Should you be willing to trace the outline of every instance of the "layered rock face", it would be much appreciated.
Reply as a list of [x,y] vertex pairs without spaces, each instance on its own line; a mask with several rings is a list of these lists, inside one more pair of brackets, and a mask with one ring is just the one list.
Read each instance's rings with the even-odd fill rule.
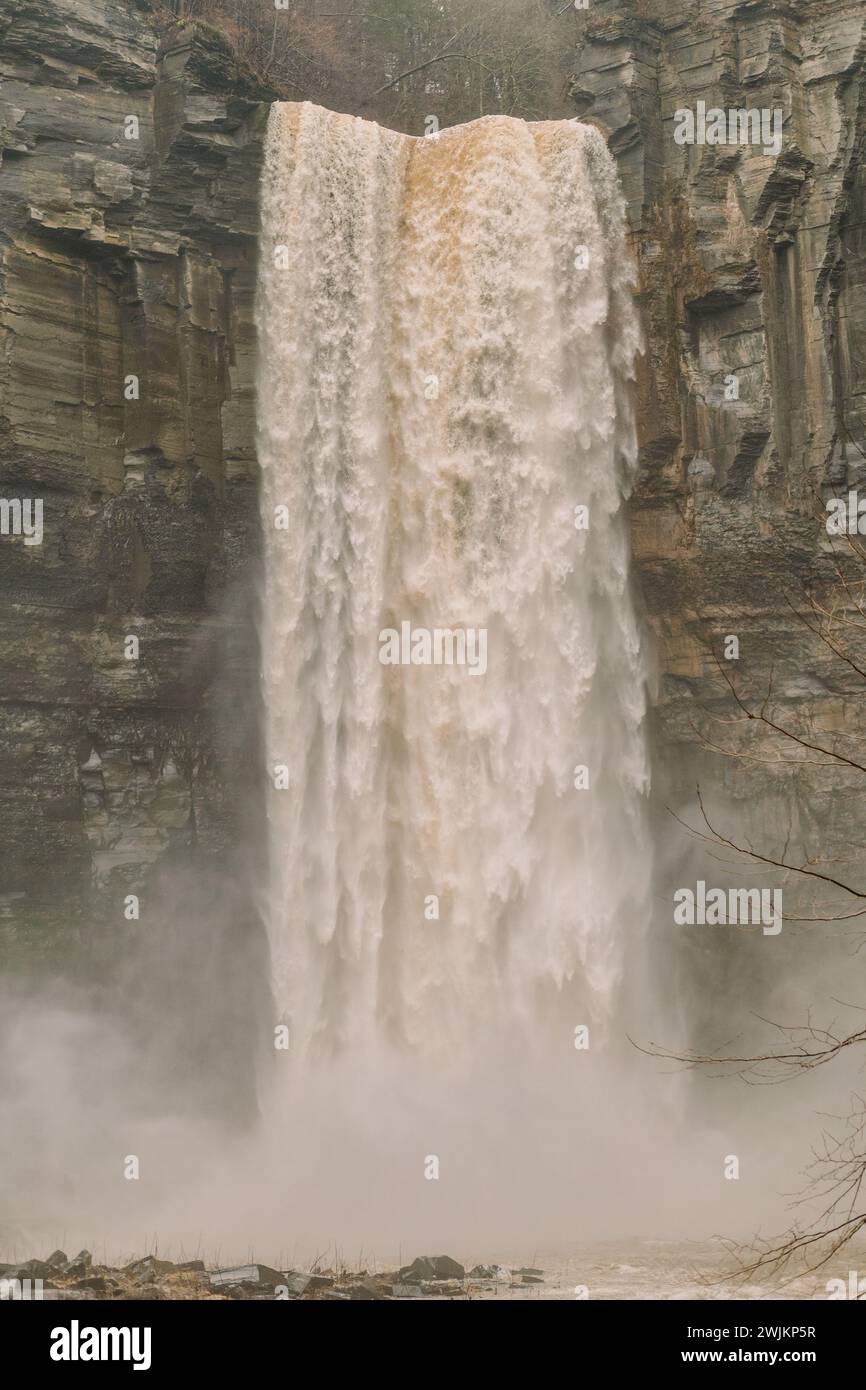
[[[733,613],[743,634],[752,615],[778,607],[778,582],[813,562],[822,537],[815,513],[816,492],[825,484],[857,484],[866,463],[866,327],[863,158],[866,103],[866,9],[861,0],[813,0],[801,5],[755,0],[733,5],[717,0],[597,0],[584,21],[572,94],[585,118],[600,120],[618,157],[640,268],[648,349],[641,371],[642,476],[634,511],[635,545],[644,593],[663,639],[662,669],[671,676],[700,677],[705,665],[690,621],[700,615]],[[677,143],[678,111],[698,111],[699,102],[710,108],[781,113],[780,148],[746,144]]]
[[[866,8],[861,0],[744,0],[595,0],[583,15],[572,93],[582,117],[602,123],[619,162],[640,270],[647,352],[640,369],[641,476],[631,507],[636,575],[655,642],[659,681],[654,720],[654,780],[658,805],[662,904],[674,885],[696,881],[781,884],[784,877],[732,854],[689,856],[689,837],[665,815],[664,802],[706,832],[694,793],[698,782],[715,827],[739,844],[795,864],[805,855],[837,855],[837,875],[858,884],[857,847],[866,841],[862,774],[830,757],[795,747],[738,711],[726,685],[729,678],[755,712],[770,693],[769,714],[782,728],[812,732],[816,746],[851,753],[850,735],[862,731],[862,677],[804,625],[819,626],[803,587],[833,583],[838,573],[824,523],[824,499],[866,479],[866,256],[863,154],[866,137]],[[827,956],[826,928],[792,922],[772,947],[742,933],[703,933],[681,988],[697,993],[690,969],[706,972],[704,998],[753,977],[755,1001],[797,979],[803,960]],[[763,138],[734,143],[689,142],[684,111],[700,119],[702,109],[765,114]],[[822,915],[853,906],[846,894],[825,892]],[[677,960],[689,955],[675,942],[669,906],[659,910]],[[738,657],[726,660],[725,637],[739,640]],[[792,914],[797,879],[789,881]]]
[[[259,550],[253,415],[253,293],[261,139],[271,96],[238,70],[224,41],[204,28],[157,25],[150,5],[97,0],[0,0],[2,195],[0,202],[0,466],[4,499],[44,499],[43,543],[0,536],[2,718],[0,800],[6,858],[0,890],[0,926],[29,963],[81,937],[89,949],[123,927],[127,895],[160,893],[153,876],[174,859],[216,861],[240,838],[255,840],[263,773],[256,739],[258,686],[254,599]],[[655,780],[661,795],[683,805],[698,779],[734,807],[741,828],[756,818],[778,846],[789,835],[853,839],[865,820],[855,782],[832,773],[743,764],[709,753],[695,727],[699,706],[721,707],[720,684],[706,645],[738,635],[741,672],[758,687],[768,680],[791,711],[808,706],[830,731],[849,720],[847,685],[823,644],[813,644],[787,603],[801,578],[830,563],[816,493],[863,479],[866,361],[863,0],[596,0],[575,16],[574,112],[604,128],[620,166],[640,272],[647,352],[640,369],[641,478],[631,507],[637,581],[656,646]],[[782,146],[676,143],[677,111],[705,106],[782,111]],[[236,922],[252,915],[249,884],[231,902]],[[198,879],[188,890],[194,915],[204,906]]]
[[[4,849],[0,910],[6,945],[29,967],[48,955],[69,965],[82,942],[92,971],[94,952],[112,960],[121,934],[127,959],[135,923],[211,921],[216,955],[250,917],[249,896],[226,856],[244,829],[253,842],[259,796],[255,601],[259,529],[254,459],[253,332],[258,168],[268,95],[246,80],[219,35],[175,25],[160,42],[150,6],[99,0],[6,0],[0,5],[2,193],[0,204],[0,472],[3,498],[43,500],[42,544],[11,534],[0,537],[1,803]],[[182,862],[184,882],[160,883],[159,871]]]

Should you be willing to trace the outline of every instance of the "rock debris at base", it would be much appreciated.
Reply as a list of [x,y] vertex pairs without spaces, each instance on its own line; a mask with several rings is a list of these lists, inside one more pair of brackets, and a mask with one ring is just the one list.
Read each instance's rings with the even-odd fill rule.
[[84,1249],[71,1258],[58,1249],[46,1258],[0,1265],[0,1299],[153,1301],[158,1300],[364,1301],[472,1297],[474,1293],[543,1282],[543,1271],[529,1268],[512,1269],[501,1265],[477,1265],[468,1271],[448,1255],[422,1256],[396,1270],[380,1272],[342,1269],[281,1270],[256,1262],[208,1269],[200,1259],[177,1263],[150,1254],[119,1268],[94,1264],[92,1254]]

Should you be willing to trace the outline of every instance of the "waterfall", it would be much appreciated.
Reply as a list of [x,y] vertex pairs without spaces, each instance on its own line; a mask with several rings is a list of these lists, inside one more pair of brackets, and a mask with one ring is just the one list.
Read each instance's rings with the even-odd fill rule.
[[297,1056],[381,1045],[418,1053],[444,1048],[456,1055],[497,1029],[537,1039],[548,1028],[608,1020],[648,911],[644,663],[628,582],[628,543],[623,505],[637,458],[628,385],[638,341],[623,205],[613,162],[598,131],[582,124],[491,117],[420,139],[308,104],[278,103],[271,110],[263,172],[258,399],[265,565],[262,644],[269,772],[270,878],[268,904],[275,998]]

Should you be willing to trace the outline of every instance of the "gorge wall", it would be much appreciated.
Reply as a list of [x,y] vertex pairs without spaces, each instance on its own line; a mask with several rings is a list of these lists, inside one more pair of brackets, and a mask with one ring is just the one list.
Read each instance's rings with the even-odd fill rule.
[[[2,594],[2,817],[6,860],[0,892],[6,937],[31,959],[81,936],[120,929],[125,894],[141,889],[154,866],[175,850],[220,856],[237,838],[255,776],[256,655],[252,606],[258,531],[254,447],[252,306],[258,221],[257,176],[267,106],[218,38],[176,26],[160,42],[149,5],[17,2],[0,9],[2,189],[2,339],[0,444],[4,496],[44,497],[44,543],[29,549],[10,537],[0,552]],[[139,660],[126,659],[125,641],[138,637]]]
[[[146,888],[175,854],[219,864],[260,813],[254,592],[260,552],[253,414],[253,296],[262,138],[270,99],[212,29],[158,21],[150,4],[87,0],[0,0],[0,336],[0,465],[3,495],[45,498],[45,542],[30,549],[5,537],[0,547],[2,703],[0,809],[5,834],[0,923],[7,942],[29,963],[80,939],[91,954],[123,921],[124,895]],[[845,777],[808,784],[812,824],[796,824],[790,774],[708,754],[695,730],[696,710],[722,698],[706,641],[737,633],[750,680],[769,676],[791,707],[812,701],[829,729],[845,720],[846,693],[824,647],[813,647],[784,598],[800,575],[826,562],[814,491],[863,480],[866,327],[863,151],[866,11],[862,0],[595,0],[562,31],[574,46],[573,113],[602,127],[620,167],[639,272],[646,345],[639,381],[640,474],[631,510],[637,590],[656,642],[655,777],[660,801],[684,802],[704,779],[781,840],[816,828],[851,839],[864,814]],[[675,144],[674,112],[697,104],[783,109],[782,152]],[[254,927],[253,892],[241,882],[230,902],[228,940]],[[140,660],[126,660],[124,640],[139,637]],[[740,398],[724,400],[724,381],[736,374]]]
[[[706,626],[738,633],[751,662],[787,655],[803,667],[803,635],[780,600],[782,587],[794,594],[797,578],[818,562],[823,528],[816,514],[816,491],[862,481],[865,461],[866,305],[864,298],[864,155],[866,7],[858,0],[810,0],[798,5],[775,0],[598,3],[584,22],[571,94],[582,116],[602,122],[619,163],[640,267],[647,349],[641,370],[639,419],[643,465],[633,508],[633,534],[641,586],[660,645],[662,709],[670,732],[680,721],[677,703],[706,672]],[[702,101],[709,107],[781,109],[785,121],[780,154],[759,147],[676,144],[674,113]],[[725,378],[736,374],[739,399],[725,401]]]
[[[860,729],[859,676],[808,630],[817,624],[803,587],[834,583],[837,563],[824,528],[823,498],[863,482],[865,463],[866,324],[863,155],[866,132],[866,7],[858,0],[744,0],[638,0],[633,4],[594,0],[581,21],[571,94],[580,117],[600,122],[619,164],[638,263],[647,352],[639,368],[640,472],[631,508],[636,578],[656,648],[658,686],[653,718],[655,820],[659,853],[659,906],[656,929],[672,948],[656,956],[667,989],[692,1019],[699,999],[705,1020],[714,1000],[721,1012],[702,1034],[709,1044],[728,1036],[733,1001],[777,1017],[779,999],[795,1018],[828,992],[828,937],[819,924],[791,922],[771,949],[748,933],[676,934],[668,908],[673,887],[696,881],[782,884],[784,876],[694,841],[668,813],[669,806],[700,831],[706,831],[695,793],[698,784],[715,828],[739,843],[790,863],[834,854],[840,878],[860,882],[851,862],[866,837],[861,774],[772,738],[759,722],[741,719],[718,661],[755,711],[770,692],[772,716],[783,728],[812,731],[819,746],[851,749],[839,732]],[[677,110],[706,108],[780,110],[783,121],[781,148],[678,144],[674,137]],[[796,878],[786,882],[786,913],[808,912]],[[820,915],[851,907],[850,897],[825,893]],[[739,639],[739,659],[728,664],[721,655],[728,634]],[[737,399],[725,399],[733,376]]]

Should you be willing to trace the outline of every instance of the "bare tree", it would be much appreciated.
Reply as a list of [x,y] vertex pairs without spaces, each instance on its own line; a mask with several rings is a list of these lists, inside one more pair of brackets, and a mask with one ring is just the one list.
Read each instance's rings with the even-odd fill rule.
[[[838,693],[855,716],[852,726],[834,728],[818,720],[808,699],[799,708],[779,698],[773,668],[760,691],[736,674],[714,644],[709,653],[721,699],[719,706],[702,705],[702,720],[692,725],[703,747],[713,754],[745,764],[808,769],[811,779],[835,772],[866,781],[866,732],[858,717],[866,697],[866,549],[857,534],[844,533],[830,541],[831,553],[823,573],[800,585],[798,593],[783,592],[782,601],[803,628],[807,643],[821,651],[837,674]],[[866,1098],[855,1093],[847,1115],[831,1117],[835,1128],[822,1131],[804,1174],[804,1186],[793,1202],[795,1218],[789,1229],[775,1238],[730,1246],[742,1277],[818,1270],[866,1227]],[[842,870],[832,856],[786,845],[780,851],[719,823],[718,814],[708,812],[700,785],[696,792],[697,816],[690,822],[671,812],[686,832],[714,850],[777,870],[787,883],[803,886],[806,906],[784,915],[784,920],[817,924],[850,923],[861,927],[866,919],[866,886],[850,868],[866,846],[850,846]],[[716,1077],[735,1077],[752,1086],[788,1082],[866,1046],[866,1026],[848,1032],[808,1017],[797,1027],[770,1023],[781,1043],[754,1051],[705,1053],[675,1051],[653,1044],[640,1050]]]
[[443,127],[499,112],[537,120],[571,114],[566,95],[570,26],[575,18],[573,6],[550,0],[387,0],[292,0],[287,8],[277,9],[273,0],[173,0],[177,18],[211,23],[227,35],[243,63],[288,99],[309,99],[338,110],[350,111],[417,135],[424,132],[426,117],[437,116]]

